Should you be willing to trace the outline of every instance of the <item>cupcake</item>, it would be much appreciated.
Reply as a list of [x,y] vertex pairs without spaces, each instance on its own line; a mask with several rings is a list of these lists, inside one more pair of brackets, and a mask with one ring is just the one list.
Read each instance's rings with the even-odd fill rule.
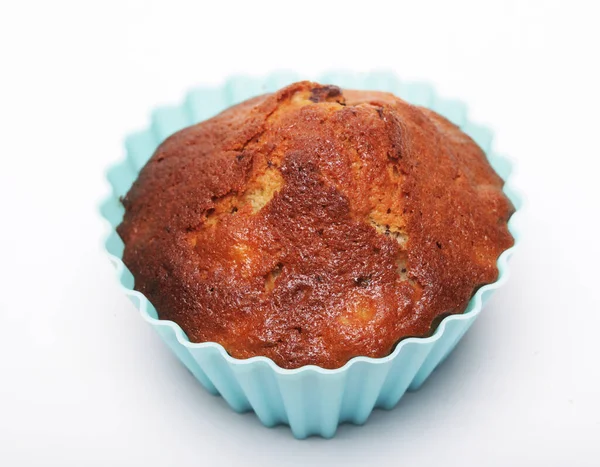
[[[348,90],[304,80],[231,106],[212,118],[175,132],[158,146],[121,201],[125,211],[117,230],[123,244],[122,260],[134,278],[135,288],[155,306],[157,323],[170,323],[171,329],[185,332],[169,343],[195,375],[213,392],[221,392],[236,410],[254,409],[265,424],[289,423],[299,438],[311,434],[332,435],[340,421],[362,422],[375,406],[393,406],[413,379],[394,387],[394,374],[403,371],[412,378],[427,361],[445,317],[464,314],[479,289],[498,280],[498,257],[515,243],[507,225],[515,207],[503,191],[504,182],[489,163],[483,150],[459,127],[432,110],[411,104],[387,92]],[[404,343],[432,343],[419,357],[395,363]],[[386,365],[384,370],[362,369],[363,378],[375,378],[369,383],[345,371],[358,362]],[[471,322],[453,332],[435,358],[434,367],[454,345]],[[321,381],[310,388],[297,381],[302,372]],[[328,396],[336,401],[334,409],[323,409]],[[395,393],[386,399],[386,389]]]

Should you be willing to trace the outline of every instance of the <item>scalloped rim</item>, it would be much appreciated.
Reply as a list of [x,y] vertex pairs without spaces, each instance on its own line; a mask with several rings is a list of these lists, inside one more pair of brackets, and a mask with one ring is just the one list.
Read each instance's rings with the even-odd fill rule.
[[[412,337],[401,340],[390,355],[379,358],[360,356],[352,358],[344,366],[334,369],[321,368],[315,365],[307,365],[293,369],[282,368],[268,357],[258,356],[245,359],[238,359],[229,355],[221,344],[214,342],[195,343],[190,341],[180,326],[172,321],[153,318],[148,312],[148,299],[139,292],[122,285],[121,279],[126,267],[121,259],[108,251],[107,243],[115,228],[103,213],[103,207],[111,202],[115,197],[115,189],[108,179],[109,173],[126,167],[129,163],[128,157],[110,166],[105,173],[105,181],[110,185],[110,192],[103,199],[99,207],[100,213],[106,225],[106,232],[102,240],[102,246],[115,266],[120,287],[127,296],[137,299],[139,311],[143,319],[155,327],[171,327],[180,345],[191,349],[212,348],[218,350],[220,356],[231,365],[243,366],[263,363],[268,365],[273,371],[281,375],[296,375],[307,372],[322,374],[340,374],[359,362],[375,365],[384,364],[396,358],[405,346],[411,344],[428,344],[438,341],[443,335],[448,324],[453,321],[467,321],[479,315],[483,306],[483,295],[499,288],[506,283],[509,277],[508,261],[520,242],[520,231],[518,225],[519,213],[524,202],[522,195],[511,182],[514,165],[512,161],[505,156],[494,153],[491,149],[485,152],[489,160],[493,158],[506,164],[508,174],[505,179],[503,191],[516,208],[508,223],[508,228],[514,239],[514,245],[503,252],[497,260],[498,276],[497,280],[478,289],[467,305],[468,312],[448,316],[442,320],[435,332],[426,338]],[[325,82],[342,77],[342,82],[354,79],[357,75],[346,72],[335,71],[321,75],[316,81]],[[228,89],[239,79],[249,79],[243,76],[234,76],[225,82],[223,86],[216,86],[202,89]],[[279,76],[297,76],[289,72],[274,72],[260,81],[267,82]],[[432,93],[431,99],[440,99],[428,84],[422,83],[404,83],[407,85],[422,86]],[[387,80],[389,76],[396,80],[395,73],[383,72],[373,72],[365,76],[380,76]],[[467,118],[466,105],[460,101],[454,101],[464,106],[464,123],[458,126],[473,125]],[[193,90],[186,97],[181,105],[184,106]],[[150,125],[146,130],[156,133]],[[444,102],[452,102],[446,99],[441,99]]]

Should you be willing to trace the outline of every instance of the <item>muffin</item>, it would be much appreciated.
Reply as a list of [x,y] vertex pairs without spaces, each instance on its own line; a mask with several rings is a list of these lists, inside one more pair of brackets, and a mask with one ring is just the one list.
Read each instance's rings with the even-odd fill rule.
[[135,278],[135,287],[153,302],[160,318],[176,322],[193,342],[218,342],[235,358],[266,356],[284,369],[313,364],[323,368],[339,368],[355,356],[384,357],[404,338],[429,336],[445,316],[463,312],[477,288],[497,280],[497,257],[514,243],[506,224],[515,209],[502,191],[503,181],[490,166],[481,148],[456,126],[431,110],[409,104],[388,93],[344,90],[311,82],[299,82],[227,109],[216,117],[178,132],[162,142],[122,201],[126,211],[118,230],[125,246],[123,260]]

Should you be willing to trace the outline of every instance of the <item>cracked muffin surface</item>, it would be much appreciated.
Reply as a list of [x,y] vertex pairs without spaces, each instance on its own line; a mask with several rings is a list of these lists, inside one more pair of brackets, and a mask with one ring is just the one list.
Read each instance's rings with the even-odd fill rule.
[[266,356],[285,369],[311,364],[336,369],[355,356],[384,357],[405,337],[430,335],[444,316],[463,312],[476,289],[497,279],[496,258],[514,242],[506,226],[514,208],[502,191],[503,182],[490,166],[482,150],[459,128],[431,110],[411,105],[388,93],[346,90],[304,81],[236,105],[213,118],[175,133],[159,146],[124,199],[125,215],[118,231],[125,244],[123,260],[135,278],[135,288],[147,296],[161,317],[179,324],[192,342],[218,342],[235,358]]

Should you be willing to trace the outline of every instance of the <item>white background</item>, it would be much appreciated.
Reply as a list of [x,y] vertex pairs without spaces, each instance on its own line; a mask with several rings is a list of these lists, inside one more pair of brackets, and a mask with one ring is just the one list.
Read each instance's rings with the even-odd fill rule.
[[[214,2],[58,1],[46,2],[2,2],[0,9],[0,317],[0,466],[23,466],[320,465],[437,466],[600,466],[600,293],[600,189],[598,31],[596,2],[459,1],[363,2]],[[95,208],[107,191],[102,171],[121,156],[124,134],[145,127],[151,108],[180,100],[188,88],[203,83],[219,83],[232,72],[262,75],[283,67],[311,76],[329,69],[394,69],[402,78],[430,80],[443,95],[468,101],[473,119],[494,127],[497,148],[517,161],[516,183],[529,199],[522,216],[523,241],[511,264],[512,276],[450,358],[419,392],[408,395],[393,412],[376,412],[364,427],[343,426],[334,440],[295,441],[287,428],[264,429],[253,415],[233,414],[221,399],[209,396],[175,360],[118,289],[111,266],[99,246],[104,229]]]

